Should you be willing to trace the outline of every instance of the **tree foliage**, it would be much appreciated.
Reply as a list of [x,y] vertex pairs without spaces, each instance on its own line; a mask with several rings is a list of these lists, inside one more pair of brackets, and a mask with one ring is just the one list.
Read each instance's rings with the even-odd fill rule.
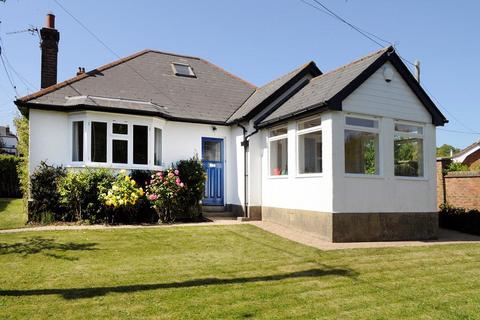
[[437,151],[436,153],[437,157],[450,157],[452,153],[453,154],[460,152],[460,149],[459,149],[447,144],[443,144],[442,146],[438,147],[437,146]]
[[17,149],[20,159],[20,160],[17,164],[17,171],[20,183],[20,188],[23,195],[24,203],[24,210],[26,210],[29,197],[30,197],[29,184],[29,143],[29,122],[27,118],[19,114],[14,120],[14,124],[16,129],[18,140]]

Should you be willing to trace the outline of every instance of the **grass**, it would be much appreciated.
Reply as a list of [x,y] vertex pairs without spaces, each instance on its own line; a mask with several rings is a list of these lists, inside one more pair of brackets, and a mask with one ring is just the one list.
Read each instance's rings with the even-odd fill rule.
[[22,199],[0,198],[0,230],[3,229],[22,228],[26,226],[27,218],[26,214],[23,209],[23,203]]
[[251,225],[181,227],[153,229],[132,229],[32,232],[0,235],[0,319],[82,319],[105,318],[128,319],[136,318],[157,319],[240,319],[249,318],[272,319],[286,318],[366,319],[476,319],[480,313],[480,245],[467,244],[420,247],[346,250],[324,252],[289,241],[265,232]]

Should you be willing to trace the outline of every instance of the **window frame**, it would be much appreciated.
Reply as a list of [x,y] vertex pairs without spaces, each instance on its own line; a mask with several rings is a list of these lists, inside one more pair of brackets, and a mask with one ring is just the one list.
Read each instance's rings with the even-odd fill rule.
[[[296,123],[296,148],[295,152],[296,160],[296,178],[317,177],[323,177],[323,157],[324,153],[323,146],[324,148],[323,137],[323,118],[318,115],[300,119]],[[300,153],[299,155],[300,150],[299,145],[300,147],[300,136],[316,132],[321,132],[322,156],[322,171],[315,173],[300,173]],[[320,119],[320,125],[313,127],[305,129],[299,129],[300,124],[315,119]]]
[[[68,119],[69,127],[68,126],[69,142],[69,156],[68,161],[65,166],[75,168],[81,167],[104,168],[123,169],[130,170],[163,170],[164,156],[164,138],[165,120],[154,118],[150,119],[136,116],[126,116],[119,114],[108,114],[96,112],[83,111],[71,114]],[[91,136],[92,122],[102,122],[107,124],[107,162],[93,162],[91,158]],[[133,125],[146,126],[148,142],[147,164],[133,164]],[[83,161],[72,161],[73,157],[73,123],[78,121],[83,121],[84,125],[83,132],[84,137],[83,152]],[[122,140],[127,141],[128,145],[127,163],[113,163],[113,140]],[[155,165],[154,152],[154,131],[156,127],[162,131],[162,143],[161,147],[162,161],[162,165]],[[113,123],[124,124],[128,125],[128,134],[113,134]]]
[[[354,114],[346,113],[343,118],[343,142],[342,140],[343,152],[344,176],[347,177],[369,178],[374,179],[384,179],[383,156],[383,145],[382,122],[382,118],[380,117]],[[375,133],[378,134],[378,174],[356,173],[346,173],[345,162],[346,153],[345,144],[345,131],[347,130],[361,132]],[[347,123],[347,117],[378,121],[377,122],[377,128],[365,127],[361,126],[349,125]]]
[[[288,124],[283,124],[268,129],[267,134],[267,139],[268,167],[268,178],[271,179],[285,179],[289,177],[290,171],[287,167],[287,174],[285,175],[272,175],[271,160],[271,142],[277,141],[285,139],[287,140],[287,165],[288,167],[288,158],[289,154],[288,149]],[[278,135],[272,137],[271,138],[270,133],[275,130],[281,129],[285,128],[287,131],[286,133]]]
[[[393,156],[393,178],[400,180],[427,180],[425,169],[426,169],[425,144],[425,128],[426,130],[425,124],[421,123],[407,121],[401,120],[394,120],[393,123],[392,150]],[[409,138],[418,138],[422,139],[422,160],[423,172],[422,176],[397,176],[395,173],[395,136],[399,136]],[[417,133],[412,133],[397,131],[395,127],[396,123],[397,124],[420,127],[419,128],[423,129],[421,134]]]
[[[177,76],[192,78],[197,78],[196,74],[191,65],[185,63],[177,62],[172,62],[171,65],[174,75]],[[188,76],[187,74],[179,73],[176,67],[177,65],[180,66],[187,67],[189,71],[189,72]]]

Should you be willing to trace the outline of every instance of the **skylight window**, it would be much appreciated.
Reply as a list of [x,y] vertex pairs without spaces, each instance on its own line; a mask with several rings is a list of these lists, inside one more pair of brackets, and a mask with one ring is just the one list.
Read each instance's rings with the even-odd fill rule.
[[179,76],[192,77],[196,77],[196,76],[191,66],[187,64],[176,63],[172,63],[172,67],[175,75]]

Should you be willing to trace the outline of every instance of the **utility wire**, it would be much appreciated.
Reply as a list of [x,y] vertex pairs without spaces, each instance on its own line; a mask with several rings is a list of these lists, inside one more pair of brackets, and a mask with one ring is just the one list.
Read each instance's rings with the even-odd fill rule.
[[20,96],[19,95],[16,87],[12,79],[12,78],[7,69],[4,58],[2,52],[2,48],[0,45],[0,59],[7,77],[15,93],[16,97]]
[[[74,15],[68,10],[57,0],[53,0],[62,10],[74,20],[84,29],[95,39],[105,48],[112,54],[119,59],[123,58],[119,55],[112,49],[99,37],[83,23]],[[154,85],[140,73],[132,66],[127,62],[124,63],[158,93],[165,97],[173,104],[175,104],[173,100],[162,92]]]
[[438,130],[453,133],[463,134],[474,135],[480,135],[480,132],[460,131],[462,130],[454,130],[439,128],[436,129]]
[[[313,0],[317,5],[312,4],[312,3],[305,0],[299,0],[303,3],[306,4],[315,9],[336,19],[345,24],[362,35],[363,36],[376,44],[381,47],[385,47],[385,44],[392,44],[391,42],[384,39],[353,24],[349,22],[345,19],[330,9],[318,0]],[[383,44],[379,42],[379,41],[385,42]],[[376,38],[377,40],[373,39]]]

